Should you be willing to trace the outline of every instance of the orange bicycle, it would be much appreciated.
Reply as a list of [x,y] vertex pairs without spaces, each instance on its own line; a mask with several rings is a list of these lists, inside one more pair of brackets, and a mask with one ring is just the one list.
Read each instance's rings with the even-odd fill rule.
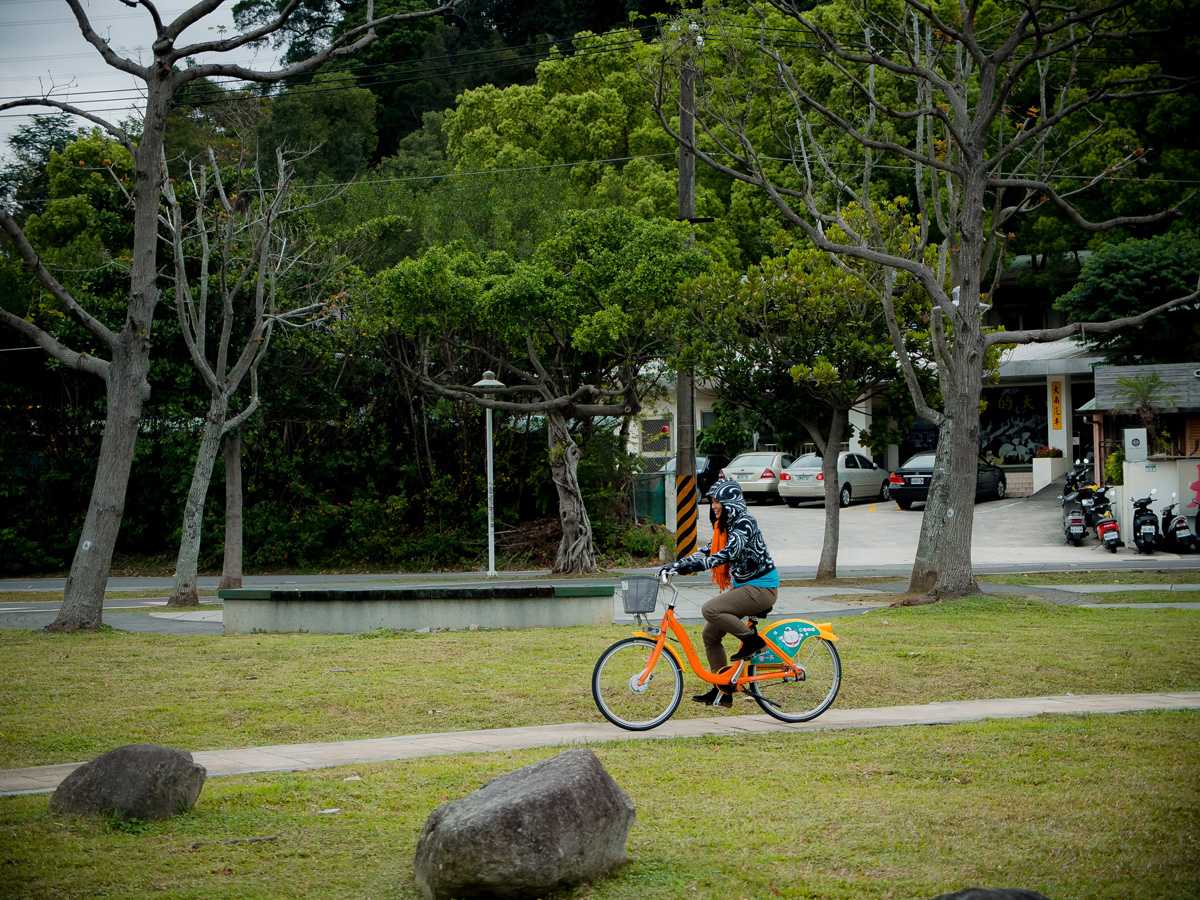
[[[621,580],[625,612],[634,615],[639,628],[633,636],[616,642],[600,655],[592,675],[592,693],[599,711],[609,721],[624,729],[638,731],[650,730],[667,721],[675,712],[683,696],[683,658],[697,676],[709,684],[729,686],[752,697],[764,712],[784,722],[795,723],[814,719],[834,704],[841,682],[841,661],[833,642],[838,640],[829,623],[817,624],[796,617],[770,622],[761,633],[766,645],[749,660],[736,662],[715,673],[702,664],[689,637],[674,612],[679,593],[666,575],[661,578],[634,575]],[[663,583],[671,589],[673,595],[659,626],[652,625],[645,616],[657,607],[659,588]],[[751,628],[757,630],[758,620],[752,617],[747,620]]]

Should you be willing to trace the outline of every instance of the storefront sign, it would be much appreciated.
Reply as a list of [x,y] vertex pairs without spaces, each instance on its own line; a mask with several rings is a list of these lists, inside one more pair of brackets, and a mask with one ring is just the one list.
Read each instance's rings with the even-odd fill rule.
[[1060,381],[1052,381],[1050,386],[1051,388],[1051,409],[1052,429],[1058,431],[1063,431],[1062,384]]

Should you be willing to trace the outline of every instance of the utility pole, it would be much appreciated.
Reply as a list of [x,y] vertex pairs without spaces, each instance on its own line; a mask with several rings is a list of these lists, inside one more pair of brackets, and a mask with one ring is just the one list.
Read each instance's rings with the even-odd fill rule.
[[[695,449],[694,385],[692,372],[677,371],[676,414],[676,442],[676,559],[695,553],[697,545],[698,500],[696,488]],[[680,78],[680,131],[682,139],[680,146],[678,172],[678,208],[680,221],[695,222],[694,90],[696,73],[689,54],[685,52]]]

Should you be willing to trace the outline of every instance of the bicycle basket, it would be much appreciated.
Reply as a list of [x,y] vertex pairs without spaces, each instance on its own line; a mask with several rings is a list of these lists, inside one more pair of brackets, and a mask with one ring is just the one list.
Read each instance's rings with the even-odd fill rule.
[[656,606],[660,581],[657,577],[637,576],[630,576],[621,580],[622,599],[625,613],[630,614],[646,613],[653,612]]

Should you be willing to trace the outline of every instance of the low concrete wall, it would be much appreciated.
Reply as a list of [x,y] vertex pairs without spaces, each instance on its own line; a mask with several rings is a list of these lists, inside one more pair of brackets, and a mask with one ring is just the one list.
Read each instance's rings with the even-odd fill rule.
[[534,584],[517,586],[473,586],[359,589],[231,589],[218,592],[224,604],[224,632],[230,634],[277,632],[360,633],[381,629],[410,630],[440,629],[556,627],[612,623],[614,586],[608,585],[559,586]]
[[1032,492],[1036,493],[1062,477],[1066,473],[1068,466],[1068,461],[1062,457],[1056,458],[1033,458],[1032,463]]

